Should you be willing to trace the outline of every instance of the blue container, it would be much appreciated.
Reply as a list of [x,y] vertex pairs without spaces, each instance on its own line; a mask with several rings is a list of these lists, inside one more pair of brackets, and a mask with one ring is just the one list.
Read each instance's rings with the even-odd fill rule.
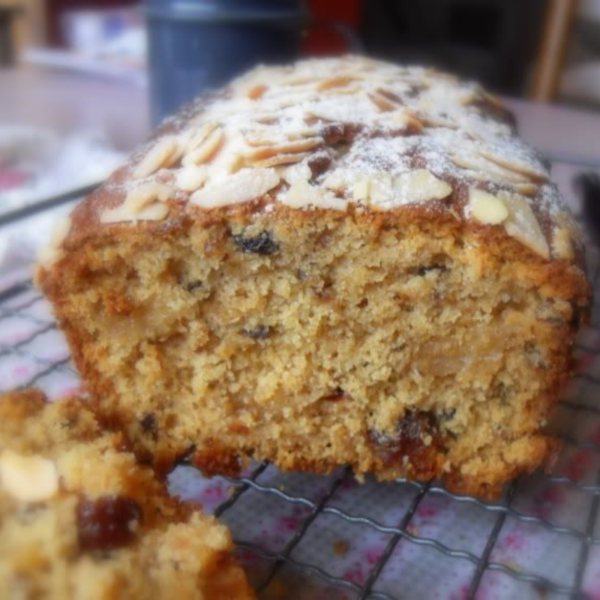
[[146,0],[145,6],[149,33],[149,64],[152,120],[156,124],[200,93],[219,87],[235,76],[260,63],[288,63],[298,56],[301,32],[309,19],[301,0]]

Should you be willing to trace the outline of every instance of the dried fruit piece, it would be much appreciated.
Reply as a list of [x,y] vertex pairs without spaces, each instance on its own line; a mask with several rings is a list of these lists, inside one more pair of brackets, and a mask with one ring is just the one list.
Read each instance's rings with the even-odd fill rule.
[[525,197],[504,191],[499,193],[499,197],[503,200],[509,212],[509,217],[505,222],[505,229],[508,234],[516,239],[536,253],[546,259],[550,258],[550,253],[548,244],[537,220]]
[[208,175],[206,167],[194,165],[188,165],[177,172],[175,179],[175,184],[177,188],[187,192],[192,192],[198,189],[206,182]]
[[216,154],[222,146],[224,139],[223,129],[219,128],[213,131],[193,150],[184,156],[182,162],[184,166],[192,165],[197,165],[209,162]]
[[243,169],[224,180],[212,183],[197,191],[190,198],[190,203],[207,208],[211,208],[244,202],[259,198],[278,185],[280,181],[280,177],[274,169]]
[[142,510],[138,503],[129,498],[105,496],[93,501],[82,499],[78,505],[77,514],[78,540],[80,549],[84,551],[105,551],[123,547],[134,541],[136,536],[136,529],[142,518]]
[[475,219],[482,223],[491,225],[500,224],[508,218],[509,214],[506,206],[502,199],[482,190],[475,188],[469,188],[469,205],[472,214]]
[[16,500],[24,502],[43,502],[53,497],[58,491],[58,476],[55,464],[51,461],[40,456],[24,456],[5,449],[0,455],[0,487]]
[[237,248],[241,250],[242,252],[263,255],[270,255],[276,253],[279,249],[279,244],[275,241],[270,233],[266,231],[264,231],[259,234],[254,236],[246,236],[242,234],[234,235],[233,240]]
[[175,157],[177,153],[178,147],[177,139],[173,136],[167,136],[162,138],[156,143],[136,166],[132,174],[133,179],[138,179],[146,177],[152,174],[161,168],[168,168],[176,159]]

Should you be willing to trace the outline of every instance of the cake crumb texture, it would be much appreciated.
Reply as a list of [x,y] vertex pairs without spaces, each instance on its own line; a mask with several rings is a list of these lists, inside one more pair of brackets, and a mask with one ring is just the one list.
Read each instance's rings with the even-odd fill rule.
[[89,407],[79,398],[71,398],[51,405],[37,389],[0,396],[0,599],[97,599],[108,600],[153,598],[164,599],[250,599],[255,597],[248,585],[243,571],[232,556],[232,543],[228,531],[213,518],[203,514],[198,507],[183,504],[167,495],[165,485],[157,479],[151,469],[139,465],[120,434],[103,432]]
[[213,96],[202,99],[169,121],[99,190],[76,208],[52,262],[43,264],[37,277],[68,339],[76,363],[106,421],[119,423],[137,455],[163,469],[184,455],[206,472],[236,471],[249,458],[273,460],[280,468],[326,472],[348,463],[358,475],[373,471],[379,478],[443,479],[453,491],[496,497],[505,481],[551,462],[558,444],[542,430],[550,409],[570,374],[573,339],[589,311],[591,293],[585,274],[582,235],[564,207],[542,159],[518,137],[510,112],[478,86],[430,70],[398,67],[354,56],[253,71]]

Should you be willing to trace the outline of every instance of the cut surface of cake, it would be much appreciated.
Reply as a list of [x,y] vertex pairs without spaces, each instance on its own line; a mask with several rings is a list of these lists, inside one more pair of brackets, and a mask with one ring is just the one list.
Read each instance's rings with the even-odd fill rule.
[[259,67],[213,96],[202,98],[162,125],[155,136],[64,222],[44,256],[37,278],[68,338],[77,367],[107,418],[119,420],[138,453],[163,466],[184,455],[206,472],[235,470],[245,457],[273,460],[281,468],[327,472],[348,463],[357,474],[373,472],[381,479],[439,477],[454,491],[494,496],[508,479],[541,466],[553,457],[557,443],[543,432],[548,413],[568,377],[573,339],[591,302],[580,233],[562,203],[543,160],[518,137],[510,111],[480,87],[428,69],[401,67],[358,57],[304,61],[289,67]]
[[93,414],[82,400],[75,398],[49,404],[37,389],[0,396],[0,599],[107,600],[166,599],[249,600],[255,597],[246,580],[244,572],[234,559],[229,532],[213,518],[168,496],[164,484],[156,479],[151,469],[137,465],[134,455],[124,450],[124,438],[121,434],[103,432]]

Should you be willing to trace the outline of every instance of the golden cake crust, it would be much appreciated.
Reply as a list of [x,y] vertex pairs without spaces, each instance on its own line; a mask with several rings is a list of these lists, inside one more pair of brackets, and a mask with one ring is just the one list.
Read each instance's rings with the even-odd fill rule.
[[[77,208],[59,232],[37,275],[68,338],[75,361],[107,420],[120,423],[138,454],[166,468],[183,454],[207,472],[232,471],[247,457],[271,459],[283,468],[328,472],[340,463],[350,463],[358,474],[373,471],[382,479],[407,476],[425,480],[438,476],[459,492],[494,496],[506,480],[552,461],[558,443],[541,432],[550,407],[569,376],[571,347],[580,323],[586,319],[592,293],[584,271],[583,238],[562,203],[542,159],[517,137],[511,113],[479,87],[427,69],[407,69],[356,57],[304,62],[289,68],[261,68],[236,81],[220,93],[194,103],[169,122],[98,190]],[[296,332],[288,307],[336,324],[363,320],[344,356],[319,332],[310,337],[312,321]],[[277,363],[279,338],[282,351],[300,372],[304,347],[325,362],[305,371],[307,390]],[[382,369],[345,367],[363,347],[362,336],[370,342]],[[403,334],[403,318],[408,332],[423,331],[422,342],[391,345]],[[448,375],[462,378],[470,399],[453,396]],[[151,436],[138,425],[146,412],[157,416],[157,432]],[[476,365],[467,348],[479,344],[488,364]],[[280,423],[287,406],[303,437]],[[114,345],[122,363],[110,355],[108,323],[116,327]],[[279,381],[287,390],[283,396],[263,390]],[[264,359],[272,362],[252,379],[248,373]],[[181,368],[194,374],[193,381],[176,381]],[[323,447],[307,448],[300,439],[318,439]],[[279,334],[285,329],[296,347],[293,352]],[[170,404],[185,391],[179,414]],[[128,375],[110,376],[125,361]],[[256,392],[250,399],[236,377]],[[382,280],[398,303],[390,305]],[[487,346],[479,339],[502,333]],[[349,272],[344,262],[353,260],[356,274]],[[101,312],[97,323],[90,312]]]

